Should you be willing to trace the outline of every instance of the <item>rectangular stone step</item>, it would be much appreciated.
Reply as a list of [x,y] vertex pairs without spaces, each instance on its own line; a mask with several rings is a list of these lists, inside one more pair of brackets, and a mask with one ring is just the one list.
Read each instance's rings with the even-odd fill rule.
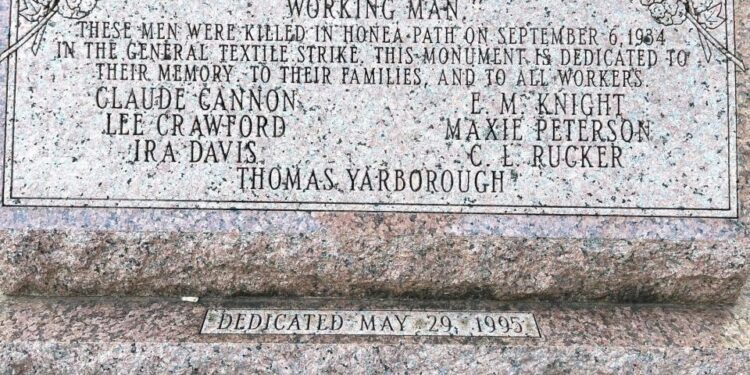
[[[746,295],[734,306],[705,306],[511,303],[476,301],[341,300],[323,299],[204,299],[197,303],[158,299],[64,298],[11,298],[0,303],[0,373],[155,373],[176,372],[373,373],[434,372],[471,373],[744,373],[750,371],[750,314]],[[307,335],[200,334],[207,312],[214,309],[340,311],[368,312],[397,310],[417,315],[421,311],[463,311],[498,316],[502,313],[523,312],[533,316],[541,336],[523,338],[493,337],[445,337],[346,335],[335,336]]]
[[[0,232],[3,245],[0,260],[0,291],[9,295],[73,296],[102,295],[135,296],[168,296],[185,295],[208,296],[336,296],[340,297],[489,298],[501,300],[635,301],[656,302],[731,302],[737,297],[748,274],[747,242],[723,233],[702,234],[705,239],[687,239],[689,227],[670,228],[672,239],[642,239],[640,234],[606,238],[544,238],[551,229],[529,229],[535,238],[507,229],[477,231],[473,229],[489,223],[460,217],[444,218],[445,222],[431,221],[432,217],[322,214],[258,214],[252,215],[259,219],[270,216],[288,222],[293,215],[314,229],[261,228],[255,233],[142,233],[136,232],[19,230]],[[584,232],[584,222],[556,220],[567,224],[566,235]],[[525,223],[515,222],[511,225],[554,224],[553,220],[534,219]],[[711,229],[701,225],[692,230],[718,230],[715,223]],[[600,226],[589,230],[602,232]]]

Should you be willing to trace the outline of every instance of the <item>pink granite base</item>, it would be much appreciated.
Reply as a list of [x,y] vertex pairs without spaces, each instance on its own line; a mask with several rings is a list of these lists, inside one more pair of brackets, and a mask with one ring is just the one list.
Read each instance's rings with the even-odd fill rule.
[[106,295],[113,296],[302,296],[347,297],[478,298],[502,300],[540,300],[703,303],[733,302],[739,294],[748,273],[747,243],[734,240],[720,241],[681,241],[514,238],[491,236],[455,236],[422,234],[396,237],[378,233],[377,229],[354,235],[327,232],[292,235],[276,234],[60,232],[38,231],[0,232],[3,251],[0,255],[0,293],[11,295],[74,296]]
[[736,374],[749,372],[750,354],[744,350],[705,350],[686,348],[669,350],[650,348],[644,349],[580,347],[528,348],[497,345],[492,346],[403,344],[355,345],[326,345],[268,344],[256,346],[237,344],[100,343],[69,344],[26,343],[1,345],[2,355],[0,369],[11,373],[74,373],[79,374],[124,373],[156,374],[171,373],[261,373],[290,374],[311,373],[342,374],[411,373],[415,372],[471,374],[484,373],[513,374],[674,374],[678,373],[713,374]]
[[[735,307],[690,307],[647,305],[616,306],[607,305],[505,304],[493,302],[440,302],[248,299],[203,301],[198,304],[142,299],[13,299],[0,303],[0,373],[211,373],[234,372],[312,373],[574,373],[578,374],[706,373],[715,374],[750,372],[750,318],[747,295]],[[198,334],[204,314],[211,307],[376,308],[424,308],[526,311],[533,313],[542,333],[541,339],[383,337],[215,336]]]

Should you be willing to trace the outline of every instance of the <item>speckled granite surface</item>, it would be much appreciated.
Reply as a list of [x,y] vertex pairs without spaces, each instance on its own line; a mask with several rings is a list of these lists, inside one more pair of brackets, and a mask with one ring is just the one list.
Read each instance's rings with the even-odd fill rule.
[[746,247],[734,240],[717,242],[663,241],[517,239],[488,236],[463,237],[427,234],[390,238],[362,229],[355,236],[315,234],[291,236],[280,234],[127,234],[46,232],[42,231],[20,234],[0,234],[5,248],[5,272],[1,274],[2,289],[14,294],[85,295],[247,295],[401,297],[522,299],[640,301],[657,302],[667,300],[690,302],[732,301],[743,284],[747,266]]
[[[25,208],[0,208],[0,292],[9,295],[77,296],[98,295],[163,296],[184,295],[388,296],[459,298],[469,296],[507,300],[516,299],[707,302],[725,302],[734,300],[748,274],[748,224],[750,135],[748,131],[748,75],[738,75],[740,212],[739,220],[655,218],[338,213],[105,209]],[[750,56],[750,0],[737,0],[736,5],[736,38],[740,55]],[[0,12],[7,13],[8,1],[1,1]]]
[[[737,76],[739,195],[739,219],[490,215],[291,212],[134,209],[22,208],[0,207],[0,374],[51,373],[356,373],[610,373],[614,374],[671,373],[721,374],[750,372],[750,296],[741,290],[750,271],[749,205],[750,143],[748,75]],[[539,339],[484,338],[215,336],[198,334],[207,308],[249,308],[338,309],[454,309],[532,312],[543,336]],[[736,0],[735,31],[739,54],[750,57],[750,0]],[[180,295],[212,296],[192,305],[168,297]],[[307,296],[343,297],[347,299],[293,299]],[[8,13],[9,0],[0,0],[0,14]],[[452,303],[419,299],[456,299]],[[8,28],[6,17],[0,17],[0,27]],[[590,301],[628,302],[632,304],[594,303]],[[0,68],[0,80],[5,81],[5,70]],[[412,297],[411,302],[391,298]]]
[[[230,301],[214,300],[197,304],[145,299],[13,299],[0,303],[0,373],[161,373],[165,372],[188,373],[257,372],[292,373],[312,372],[341,373],[629,373],[670,373],[711,374],[742,373],[750,371],[750,315],[747,295],[736,306],[686,307],[662,305],[618,305],[502,304],[495,302],[439,302],[235,299]],[[363,308],[452,309],[526,311],[534,313],[543,337],[538,339],[346,337],[218,336],[198,334],[205,313],[209,307],[278,308]]]

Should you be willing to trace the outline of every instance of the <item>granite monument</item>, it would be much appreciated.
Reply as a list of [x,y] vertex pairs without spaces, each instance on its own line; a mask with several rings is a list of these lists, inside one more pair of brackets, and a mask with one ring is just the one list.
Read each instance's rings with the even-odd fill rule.
[[343,373],[738,373],[750,371],[748,192],[748,56],[750,52],[750,2],[742,0],[483,0],[215,0],[2,0],[3,47],[2,205],[0,216],[0,373],[326,372]]

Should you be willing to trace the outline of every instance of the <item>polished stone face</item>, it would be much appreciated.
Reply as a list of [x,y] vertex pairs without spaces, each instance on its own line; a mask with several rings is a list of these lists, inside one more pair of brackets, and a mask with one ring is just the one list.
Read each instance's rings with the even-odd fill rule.
[[[10,63],[4,201],[11,207],[62,207],[224,209],[654,216],[734,218],[738,216],[735,81],[736,66],[718,47],[734,50],[734,23],[703,24],[718,45],[714,46],[680,13],[669,19],[639,2],[624,1],[613,13],[611,4],[598,1],[535,1],[522,4],[454,2],[434,6],[415,1],[349,2],[317,8],[314,1],[215,2],[210,6],[190,0],[161,4],[133,1],[100,3],[79,21],[60,16],[44,28],[44,38],[21,48]],[[21,37],[34,25],[23,13],[12,19],[12,41]],[[719,16],[731,19],[731,0]],[[707,61],[702,45],[715,51]]]

